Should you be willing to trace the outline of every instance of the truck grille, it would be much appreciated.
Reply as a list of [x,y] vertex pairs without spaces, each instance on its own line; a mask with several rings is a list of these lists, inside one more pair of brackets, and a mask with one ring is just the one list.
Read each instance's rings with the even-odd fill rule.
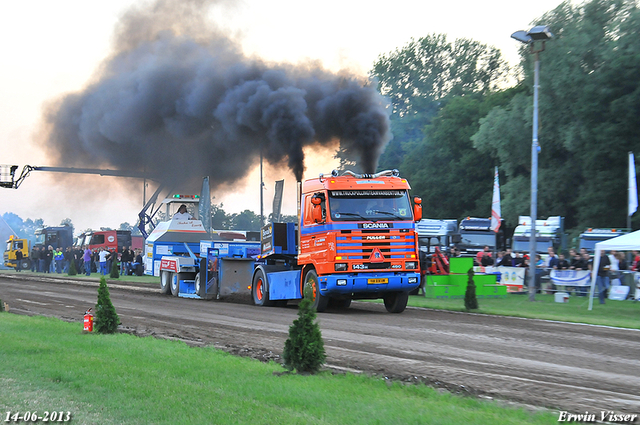
[[[396,260],[415,259],[415,244],[416,242],[414,234],[407,229],[401,229],[397,230],[367,230],[343,232],[336,238],[336,255],[341,256],[343,260],[354,261],[358,263],[349,268],[355,270],[378,269],[395,269],[398,267],[392,267],[391,261]],[[382,256],[379,261],[371,261],[372,254],[379,252]]]

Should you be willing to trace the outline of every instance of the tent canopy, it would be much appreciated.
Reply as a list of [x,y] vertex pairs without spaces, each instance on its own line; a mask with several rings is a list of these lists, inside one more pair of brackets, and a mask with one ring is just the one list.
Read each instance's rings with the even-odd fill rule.
[[593,296],[597,274],[600,262],[601,252],[609,250],[619,250],[623,251],[634,250],[640,250],[640,230],[628,234],[603,241],[595,244],[594,257],[592,272],[589,306],[589,310],[592,310]]

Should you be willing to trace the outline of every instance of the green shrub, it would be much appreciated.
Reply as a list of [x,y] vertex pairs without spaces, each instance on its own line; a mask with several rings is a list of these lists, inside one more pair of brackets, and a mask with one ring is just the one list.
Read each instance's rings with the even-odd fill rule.
[[118,264],[116,260],[113,260],[111,266],[110,274],[110,278],[119,278],[119,271]]
[[468,272],[468,280],[464,301],[466,310],[473,310],[478,309],[478,303],[476,295],[476,288],[475,283],[473,279],[474,272],[472,267]]
[[315,321],[316,317],[316,313],[312,306],[312,302],[305,298],[300,302],[298,312],[298,317],[289,328],[289,337],[285,343],[283,354],[284,362],[284,366],[289,370],[295,370],[299,373],[315,373],[319,371],[326,358],[321,332],[319,326]]
[[115,333],[120,322],[119,318],[111,301],[105,277],[101,275],[98,291],[98,300],[95,309],[95,317],[94,326],[97,333]]
[[68,275],[70,276],[74,276],[78,274],[77,271],[75,259],[72,259],[70,262]]

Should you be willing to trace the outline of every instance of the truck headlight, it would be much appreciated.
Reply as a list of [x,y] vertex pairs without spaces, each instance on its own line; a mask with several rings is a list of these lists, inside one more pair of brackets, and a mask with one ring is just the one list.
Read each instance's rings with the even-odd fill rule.
[[347,263],[335,263],[335,271],[347,271]]
[[411,277],[407,279],[409,284],[414,284],[418,282],[417,277]]
[[412,262],[406,262],[405,264],[405,268],[408,269],[416,269],[416,262],[414,261],[410,261]]
[[346,286],[347,284],[347,280],[345,279],[338,279],[336,282],[337,286]]

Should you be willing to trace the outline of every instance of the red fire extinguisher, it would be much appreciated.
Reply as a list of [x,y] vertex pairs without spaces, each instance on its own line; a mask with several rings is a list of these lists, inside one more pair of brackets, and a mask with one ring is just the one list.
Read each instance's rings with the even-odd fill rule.
[[85,313],[84,318],[84,331],[88,332],[92,332],[93,330],[93,315],[90,313],[91,309],[90,307]]

